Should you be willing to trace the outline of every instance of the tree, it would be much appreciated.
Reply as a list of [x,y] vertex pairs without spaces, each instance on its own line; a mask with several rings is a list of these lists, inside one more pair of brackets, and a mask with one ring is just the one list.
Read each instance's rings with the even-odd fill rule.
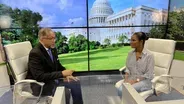
[[12,8],[6,5],[2,4],[0,4],[0,15],[10,15],[8,14],[12,13],[13,9],[12,11]]
[[99,41],[95,41],[95,49],[99,48],[100,44],[101,45]]
[[155,27],[150,30],[149,35],[150,38],[161,38],[159,39],[163,38],[166,31],[166,28],[161,26],[162,27]]
[[169,37],[166,37],[172,39],[177,40],[184,40],[184,19],[183,21],[184,15],[184,11],[177,12],[173,11],[169,13],[169,18],[168,27],[169,25],[168,30],[168,35],[167,36]]
[[88,44],[87,43],[87,39],[82,35],[80,34],[76,36],[75,35],[71,36],[69,40],[69,48],[70,52],[75,52],[87,50]]
[[90,50],[94,49],[98,49],[100,46],[101,45],[100,42],[96,41],[89,41],[89,48]]
[[19,36],[18,32],[14,29],[11,29],[9,30],[4,31],[0,34],[2,35],[3,43],[6,44],[15,43],[20,42],[19,38],[18,40]]
[[76,37],[74,35],[70,37],[68,45],[69,45],[69,51],[71,52],[75,52],[79,49],[76,49]]
[[91,41],[91,43],[89,40],[89,45],[90,49],[89,47],[90,50],[95,49],[95,41]]
[[122,43],[123,46],[125,40],[129,38],[125,35],[123,34],[121,35],[120,35],[118,39],[120,43]]
[[105,40],[104,38],[104,42],[108,47],[111,43],[111,40],[107,38]]
[[17,23],[19,23],[22,29],[22,33],[20,37],[20,38],[22,41],[29,40],[32,44],[37,37],[37,34],[39,30],[39,27],[38,22],[42,20],[42,16],[38,13],[33,12],[29,10],[21,10],[20,15],[20,17],[16,17],[15,20],[17,20]]
[[[3,4],[0,4],[0,15],[6,15],[6,14],[10,15],[13,21],[11,27],[16,28],[22,28],[18,30],[20,31],[16,31],[16,33],[12,33],[16,35],[15,36],[14,38],[19,38],[16,40],[23,41],[29,40],[32,44],[33,45],[35,45],[37,39],[37,35],[39,28],[39,26],[38,21],[39,23],[42,19],[42,17],[38,12],[34,12],[30,10],[21,10],[17,8],[13,9],[10,7]],[[14,41],[17,39],[14,39],[10,41]],[[11,32],[13,31],[9,31],[7,32]]]
[[59,54],[64,53],[68,53],[69,51],[69,47],[67,43],[67,37],[61,34],[61,32],[57,32],[55,33],[56,35],[56,47]]
[[13,32],[9,31],[3,31],[2,33],[2,37],[6,40],[14,41],[12,40],[15,38],[15,34]]

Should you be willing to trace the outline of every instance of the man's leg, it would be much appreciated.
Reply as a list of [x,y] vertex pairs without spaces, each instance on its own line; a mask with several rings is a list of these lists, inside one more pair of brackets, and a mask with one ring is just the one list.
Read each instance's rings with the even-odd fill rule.
[[71,90],[71,92],[73,100],[73,104],[83,104],[82,93],[81,88],[80,81],[73,81],[71,82],[60,82],[59,86],[65,86],[67,88]]
[[70,89],[66,88],[65,89],[65,96],[66,104],[70,104]]

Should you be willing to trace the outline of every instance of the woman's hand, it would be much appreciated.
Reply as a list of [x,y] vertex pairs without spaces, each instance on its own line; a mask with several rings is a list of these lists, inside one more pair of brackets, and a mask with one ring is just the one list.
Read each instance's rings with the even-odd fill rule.
[[131,85],[137,82],[136,80],[126,80],[123,82],[128,83],[132,84]]

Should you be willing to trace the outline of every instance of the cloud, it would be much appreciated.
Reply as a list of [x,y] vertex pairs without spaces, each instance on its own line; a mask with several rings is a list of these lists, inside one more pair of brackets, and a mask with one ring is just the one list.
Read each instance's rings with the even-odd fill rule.
[[67,4],[67,0],[60,0],[58,3],[58,5],[60,9],[60,10],[64,10],[66,8]]
[[[41,16],[42,14],[43,19],[39,24],[42,26],[50,26],[48,27],[55,26],[53,27],[60,26],[86,26],[86,19],[85,21],[86,16],[86,12],[85,7],[87,5],[83,5],[87,2],[82,2],[86,0],[73,1],[75,0],[0,0],[0,3],[12,7],[13,9],[18,8],[22,10],[23,9],[31,10],[31,11],[40,13]],[[77,17],[79,18],[76,18]]]
[[133,6],[133,0],[109,0],[109,4],[110,3],[112,8],[115,13],[119,12],[120,11]]
[[[38,4],[54,4],[58,1],[56,0],[29,0],[32,2]],[[25,1],[26,1],[27,0],[25,0]]]
[[135,5],[144,5],[158,9],[163,9],[161,8],[168,9],[168,1],[170,0],[163,0],[162,2],[159,0],[135,0],[134,6]]
[[69,39],[71,35],[71,33],[75,33],[73,34],[77,36],[79,34],[80,34],[86,37],[87,39],[87,29],[83,28],[84,29],[53,29],[53,31],[57,32],[61,32],[62,34],[63,35],[64,35]]
[[66,27],[75,26],[84,26],[85,24],[85,22],[83,18],[82,17],[70,19],[66,22],[65,21],[63,25]]
[[85,22],[83,18],[82,17],[70,19],[66,22],[62,22],[57,20],[57,16],[55,14],[51,15],[43,14],[43,18],[44,17],[42,21],[39,23],[41,27],[58,27],[56,26],[62,27],[60,26],[67,27],[82,26],[86,25],[85,24]]
[[0,3],[5,4],[13,8],[26,9],[32,10],[34,12],[38,12],[42,15],[43,19],[39,24],[42,26],[55,26],[53,25],[57,23],[56,19],[56,15],[54,14],[50,14],[46,13],[46,10],[44,6],[47,5],[51,5],[55,6],[57,4],[58,0],[4,0],[0,2]]
[[115,13],[130,7],[136,7],[142,5],[148,6],[154,8],[159,9],[163,9],[161,8],[167,9],[168,7],[168,0],[162,0],[164,1],[156,0],[109,0],[109,2]]
[[71,8],[73,5],[73,0],[59,0],[58,4],[57,2],[59,8],[60,8],[61,11]]
[[0,2],[4,4],[5,4],[13,8],[14,10],[14,8],[25,9],[29,9],[35,12],[43,13],[43,9],[44,10],[41,6],[40,3],[34,1],[37,1],[35,0],[31,1],[33,0],[4,0]]
[[56,19],[56,15],[55,14],[51,15],[46,14],[42,14],[43,18],[43,20],[39,23],[41,27],[50,27],[55,26],[57,22]]
[[80,18],[69,19],[70,24],[71,23],[75,23],[82,22],[84,19],[82,17],[78,17]]

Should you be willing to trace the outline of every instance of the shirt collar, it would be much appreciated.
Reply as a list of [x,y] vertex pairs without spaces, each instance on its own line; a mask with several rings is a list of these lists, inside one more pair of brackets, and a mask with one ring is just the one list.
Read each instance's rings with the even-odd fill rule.
[[43,46],[46,50],[47,51],[50,49],[48,48],[47,48],[44,46]]
[[143,49],[142,53],[145,54],[147,53],[147,50],[145,49]]
[[40,42],[47,52],[48,50],[50,49],[46,47]]
[[[147,54],[147,49],[143,49],[142,52],[142,54],[145,54],[143,55]],[[132,51],[135,52],[135,50]]]

